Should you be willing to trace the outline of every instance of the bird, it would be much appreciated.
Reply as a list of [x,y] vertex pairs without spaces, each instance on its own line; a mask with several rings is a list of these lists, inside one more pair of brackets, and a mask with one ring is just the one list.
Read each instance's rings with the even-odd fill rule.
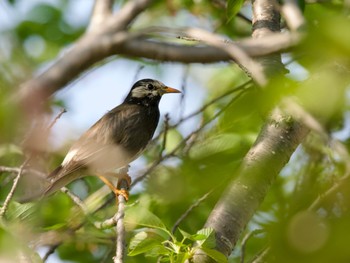
[[127,201],[129,196],[127,191],[119,189],[112,184],[111,180],[117,176],[120,179],[126,179],[128,186],[130,186],[131,180],[127,173],[116,175],[116,170],[124,167],[128,167],[129,163],[139,157],[149,143],[153,136],[157,127],[160,116],[159,105],[162,95],[170,93],[182,93],[178,90],[167,86],[158,80],[150,79],[141,79],[134,84],[123,102],[105,114],[80,137],[71,147],[60,165],[49,174],[46,179],[46,185],[39,195],[42,197],[50,195],[71,182],[87,175],[96,175],[117,195],[122,194]]

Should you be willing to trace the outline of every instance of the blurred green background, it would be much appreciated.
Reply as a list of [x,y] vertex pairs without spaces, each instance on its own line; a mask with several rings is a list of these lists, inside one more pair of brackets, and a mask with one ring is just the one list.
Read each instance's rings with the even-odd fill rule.
[[[115,56],[101,62],[50,99],[47,115],[49,121],[64,107],[68,110],[51,130],[48,146],[34,158],[42,172],[48,172],[61,162],[67,149],[75,139],[104,113],[122,101],[135,78],[156,78],[170,86],[183,89],[183,98],[164,98],[161,104],[162,121],[157,132],[157,138],[145,154],[131,166],[131,174],[133,178],[143,174],[145,168],[160,156],[167,157],[147,178],[133,188],[126,212],[127,236],[129,247],[127,262],[183,262],[190,252],[190,246],[196,241],[210,242],[212,235],[209,231],[199,232],[213,207],[230,180],[234,178],[239,164],[254,141],[270,110],[286,98],[293,98],[303,106],[305,116],[310,116],[322,130],[313,129],[276,180],[261,206],[247,227],[228,262],[241,262],[242,253],[246,262],[251,262],[263,253],[267,255],[262,262],[350,262],[350,197],[349,162],[350,114],[349,110],[350,4],[346,1],[303,1],[303,14],[307,22],[306,37],[303,42],[281,57],[290,72],[285,77],[277,76],[264,91],[249,84],[244,89],[233,92],[234,88],[248,82],[249,78],[238,66],[228,63],[183,65],[178,63],[161,63],[140,58],[131,59]],[[28,131],[27,121],[20,109],[11,99],[20,84],[43,71],[85,32],[94,1],[69,1],[65,0],[39,1],[0,1],[0,167],[19,167],[25,158],[21,143]],[[81,197],[87,205],[89,214],[85,215],[65,194],[59,193],[39,202],[24,204],[12,202],[5,216],[6,224],[0,224],[0,262],[15,262],[24,252],[34,262],[40,262],[47,251],[53,248],[53,253],[45,262],[111,262],[115,251],[115,234],[113,229],[99,230],[93,224],[113,216],[116,210],[112,196],[96,177],[87,177],[71,184],[67,187]],[[238,3],[238,16],[231,0],[227,9],[222,1],[175,1],[156,1],[133,26],[137,28],[153,25],[196,26],[211,30],[235,40],[251,36],[250,3]],[[0,201],[5,200],[16,173],[0,172]],[[173,235],[170,232],[175,223],[188,208],[208,192],[207,198],[191,211]],[[206,107],[189,120],[182,120],[208,103]],[[165,129],[164,113],[169,113],[169,129]],[[183,139],[191,135],[187,145],[181,144]],[[116,1],[116,9],[125,1]],[[164,129],[168,134],[164,144]]]

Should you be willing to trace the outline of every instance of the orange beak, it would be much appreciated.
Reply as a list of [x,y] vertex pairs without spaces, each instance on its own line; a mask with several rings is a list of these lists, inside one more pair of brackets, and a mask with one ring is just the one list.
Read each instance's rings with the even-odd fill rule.
[[181,91],[177,90],[177,89],[166,86],[162,89],[162,94],[171,93],[181,93]]

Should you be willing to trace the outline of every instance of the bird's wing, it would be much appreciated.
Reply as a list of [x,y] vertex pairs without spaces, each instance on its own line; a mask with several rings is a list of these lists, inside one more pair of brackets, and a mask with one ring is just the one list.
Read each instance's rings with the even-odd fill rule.
[[[137,111],[130,114],[125,105],[121,104],[106,114],[79,138],[71,147],[63,161],[61,170],[49,178],[53,181],[57,180],[64,176],[75,172],[84,167],[88,167],[92,165],[97,165],[96,162],[109,163],[107,165],[114,160],[115,165],[126,165],[125,162],[130,161],[130,154],[122,147],[123,137],[129,131],[125,131],[125,127],[132,117],[133,114],[137,114]],[[77,179],[79,175],[78,174],[76,178],[71,179],[73,180]]]

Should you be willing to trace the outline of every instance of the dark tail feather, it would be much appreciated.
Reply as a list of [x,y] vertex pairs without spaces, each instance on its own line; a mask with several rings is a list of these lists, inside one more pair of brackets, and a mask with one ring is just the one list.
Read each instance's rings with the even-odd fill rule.
[[62,166],[58,166],[53,172],[49,174],[48,178],[50,182],[50,183],[43,193],[43,196],[47,196],[52,194],[76,179],[80,177],[78,173],[65,173],[67,172]]
[[24,203],[34,201],[42,198],[53,192],[51,190],[49,193],[48,189],[51,189],[53,184],[51,183],[54,179],[60,173],[62,166],[60,165],[53,171],[48,175],[29,174],[22,176],[20,183],[19,190],[16,199],[17,202]]
[[55,169],[48,175],[48,179],[50,180],[54,180],[55,176],[56,178],[57,176],[60,172],[62,169],[62,165],[60,165]]

